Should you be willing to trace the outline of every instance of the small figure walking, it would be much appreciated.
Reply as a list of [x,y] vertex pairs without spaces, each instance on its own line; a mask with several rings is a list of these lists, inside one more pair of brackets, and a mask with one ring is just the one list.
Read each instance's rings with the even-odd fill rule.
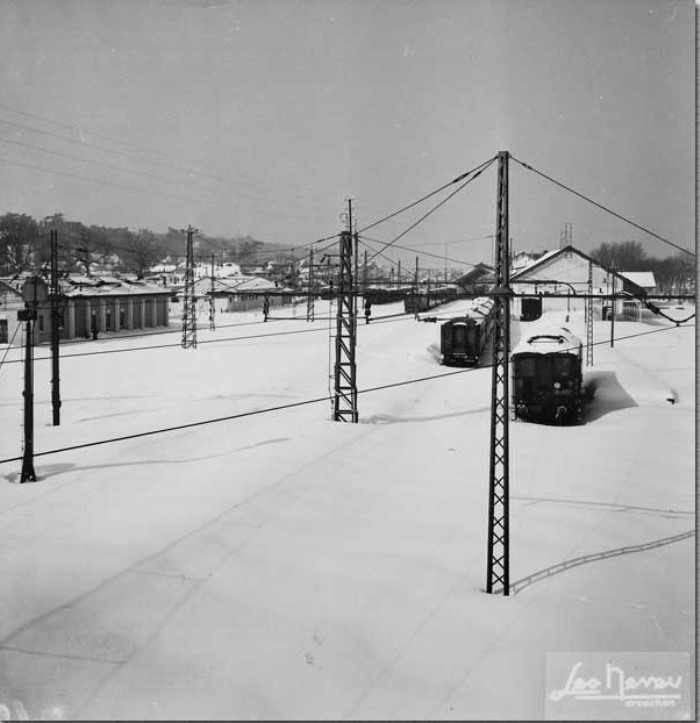
[[266,294],[264,298],[263,309],[264,318],[264,322],[268,322],[269,310],[269,296]]
[[371,310],[371,302],[369,299],[365,299],[364,304],[364,312],[366,323],[366,324],[370,324]]

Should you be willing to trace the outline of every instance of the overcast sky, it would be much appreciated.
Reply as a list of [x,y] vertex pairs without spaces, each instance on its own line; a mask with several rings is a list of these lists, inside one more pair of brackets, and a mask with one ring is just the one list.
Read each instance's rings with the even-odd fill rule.
[[[360,228],[428,193],[503,150],[683,247],[694,249],[695,16],[693,0],[230,0],[0,0],[0,213],[23,212],[39,218],[58,211],[82,223],[163,230],[193,225],[208,235],[252,235],[264,241],[300,245],[341,230],[345,198],[352,197]],[[603,241],[640,240],[651,255],[666,256],[676,250],[599,211],[511,161],[510,220],[515,251],[557,248],[565,223],[572,223],[574,244],[586,252]],[[491,259],[495,218],[496,174],[494,165],[398,243],[469,262]],[[374,239],[392,240],[446,193],[368,232]],[[416,253],[404,252],[401,259],[408,264]]]

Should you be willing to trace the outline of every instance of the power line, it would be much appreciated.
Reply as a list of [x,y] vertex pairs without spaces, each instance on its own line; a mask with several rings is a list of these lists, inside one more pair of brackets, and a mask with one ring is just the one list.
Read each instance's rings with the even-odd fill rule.
[[[70,451],[114,443],[217,423],[304,406],[330,401],[333,397],[328,395],[322,397],[256,410],[152,430],[116,437],[84,443],[42,452],[34,452],[34,457],[45,456]],[[490,368],[491,364],[485,366],[468,368],[396,382],[358,390],[358,394],[375,392],[462,374]],[[617,338],[617,342],[675,329],[675,327],[665,327],[648,331]],[[22,460],[22,456],[0,459],[0,464]],[[595,342],[595,345],[607,344],[607,341]],[[324,326],[323,331],[327,330]]]
[[[157,161],[150,161],[141,157],[81,141],[0,118],[0,122],[9,125],[32,132],[53,137],[72,144],[90,148],[140,162],[160,165],[182,172],[183,170],[172,165]],[[183,185],[183,181],[151,175],[129,169],[120,169],[116,167],[82,158],[68,156],[59,152],[33,146],[15,141],[4,141],[8,143],[22,145],[35,150],[62,156],[70,159],[100,165],[119,170],[122,172],[151,177],[157,180]],[[0,159],[12,164],[72,177],[91,182],[102,183],[123,188],[129,187],[111,182],[97,179],[89,179],[73,174],[62,173],[48,168],[37,168],[30,165],[7,159]],[[237,190],[238,195],[244,196],[256,202],[263,203],[277,207],[282,205],[277,194],[274,200],[247,192],[243,193]],[[227,194],[227,191],[199,186],[190,182],[184,184],[200,190]],[[307,218],[310,216],[285,212],[279,212],[283,216],[301,218]],[[138,189],[143,192],[164,196],[170,195],[148,189]],[[209,200],[186,198],[190,201],[195,200],[206,203],[217,203]],[[296,204],[289,202],[286,206],[297,208]],[[233,183],[217,177],[212,177],[216,180]],[[191,170],[190,174],[205,175]]]
[[[192,167],[192,162],[158,150],[130,143],[93,131],[87,130],[82,127],[51,119],[45,116],[41,116],[0,104],[0,108],[23,116],[50,123],[78,133],[81,139],[85,134],[106,140],[114,144],[170,159],[179,164],[181,168],[159,161],[146,159],[139,156],[126,155],[140,162],[155,165],[162,165],[182,172],[186,172],[233,185],[264,186],[263,182],[247,179],[239,179],[227,178],[199,171]],[[93,144],[87,144],[84,140],[79,141],[63,136],[5,120],[0,118],[0,122],[10,124],[37,133],[42,133],[72,143],[92,147],[106,153],[119,153],[116,151]],[[299,194],[292,191],[293,195],[301,198],[304,194]]]
[[210,187],[197,185],[190,182],[169,178],[127,168],[123,168],[110,164],[90,159],[72,155],[49,149],[17,141],[0,138],[0,143],[10,144],[30,149],[31,150],[53,155],[70,160],[89,164],[123,173],[131,174],[146,178],[163,182],[186,186],[200,190],[213,192],[223,194],[229,196],[231,191]]
[[0,157],[0,161],[5,163],[43,172],[50,173],[91,183],[95,183],[112,186],[126,190],[155,195],[182,201],[207,203],[215,205],[221,203],[208,199],[199,199],[161,192],[141,187],[130,186],[101,179],[90,178],[70,173],[24,163],[5,158]]
[[695,257],[696,254],[676,244],[648,229],[621,215],[562,183],[554,179],[511,155],[511,158],[525,168],[548,180],[558,186],[581,198],[602,210],[625,222],[659,240],[691,256]]

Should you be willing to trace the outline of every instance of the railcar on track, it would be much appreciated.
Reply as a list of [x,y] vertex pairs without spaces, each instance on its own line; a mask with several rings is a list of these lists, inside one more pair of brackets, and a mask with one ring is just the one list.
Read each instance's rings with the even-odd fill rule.
[[537,421],[558,424],[568,424],[580,420],[584,393],[582,378],[582,342],[564,326],[548,330],[544,329],[531,334],[523,339],[514,349],[511,357],[513,372],[513,406],[516,417],[528,421]]
[[478,366],[481,356],[490,336],[493,320],[493,300],[485,298],[476,298],[471,309],[466,315],[450,319],[441,325],[441,352],[442,364],[450,366]]

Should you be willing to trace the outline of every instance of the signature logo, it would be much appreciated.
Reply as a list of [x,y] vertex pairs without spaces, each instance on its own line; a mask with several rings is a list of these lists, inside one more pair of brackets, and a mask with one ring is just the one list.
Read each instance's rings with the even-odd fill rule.
[[635,676],[627,673],[622,666],[606,662],[603,677],[580,675],[584,661],[577,661],[572,667],[562,688],[553,690],[549,695],[549,699],[556,702],[568,698],[580,701],[620,701],[627,707],[674,707],[683,697],[681,690],[684,680],[683,675],[649,675]]

